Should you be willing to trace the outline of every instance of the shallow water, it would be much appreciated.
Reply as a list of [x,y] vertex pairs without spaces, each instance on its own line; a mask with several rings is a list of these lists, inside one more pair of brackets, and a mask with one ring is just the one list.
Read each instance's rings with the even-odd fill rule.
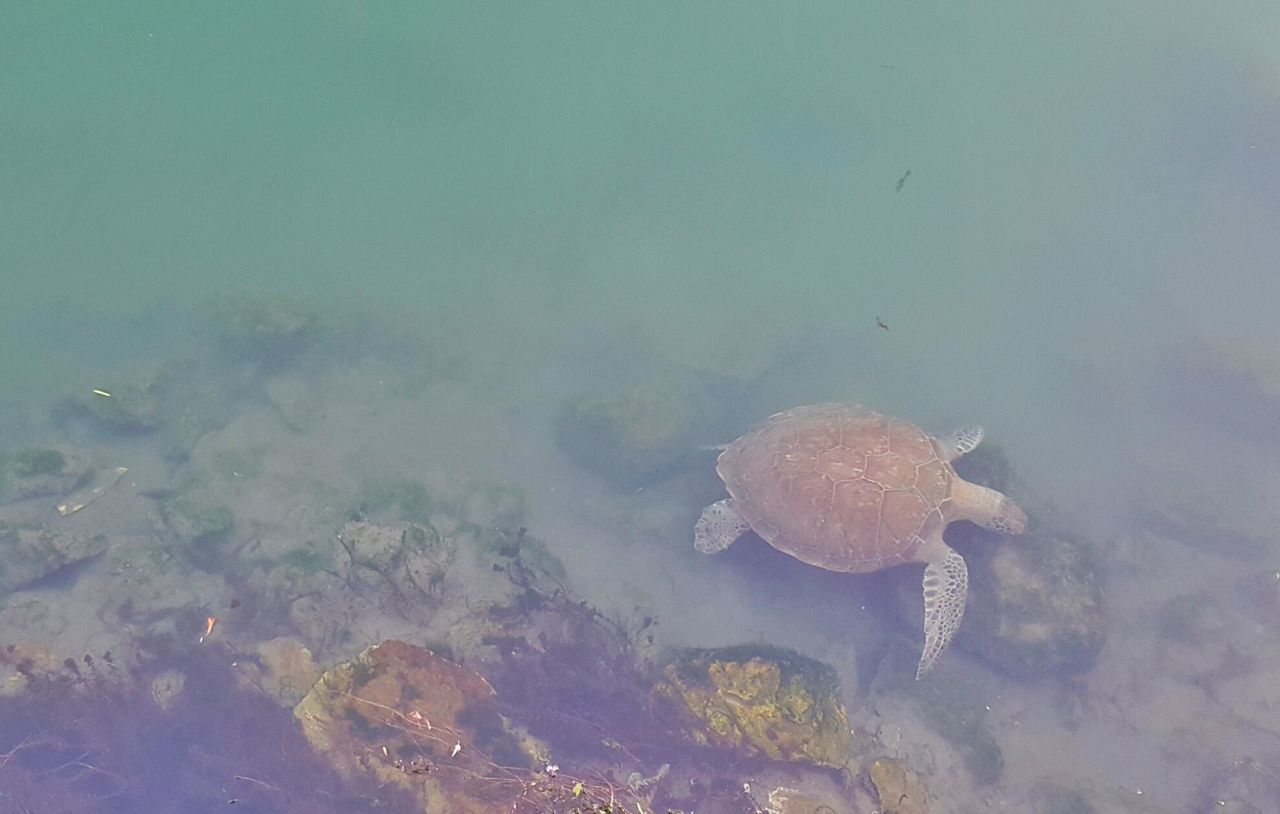
[[[703,444],[722,443],[774,409],[823,400],[859,400],[939,431],[980,421],[1029,485],[1098,545],[1108,587],[1108,644],[1096,669],[1073,684],[1008,680],[960,653],[955,664],[988,692],[1007,767],[1000,782],[971,793],[995,810],[1023,810],[1029,789],[1048,781],[1084,791],[1099,810],[1157,810],[1198,805],[1233,782],[1257,789],[1280,759],[1277,726],[1251,716],[1280,684],[1249,685],[1280,651],[1270,640],[1211,680],[1158,674],[1163,602],[1201,589],[1237,599],[1220,612],[1252,615],[1242,586],[1278,567],[1273,528],[1280,488],[1273,409],[1280,191],[1280,61],[1269,33],[1280,21],[1273,3],[1127,5],[862,8],[832,2],[785,10],[771,4],[517,5],[313,4],[193,12],[155,3],[116,4],[110,11],[31,6],[9,16],[0,37],[0,92],[8,126],[0,130],[0,448],[69,443],[131,473],[115,504],[182,477],[154,436],[110,437],[59,421],[50,408],[64,395],[142,377],[147,365],[216,358],[190,402],[224,411],[219,429],[193,446],[193,468],[214,471],[229,453],[253,449],[279,493],[228,489],[239,524],[266,538],[339,524],[340,507],[298,500],[299,481],[321,483],[309,493],[345,495],[375,472],[427,483],[506,484],[526,496],[526,524],[566,565],[573,588],[602,607],[658,615],[662,644],[707,646],[754,640],[781,641],[835,665],[854,693],[858,648],[873,648],[891,627],[885,583],[818,576],[757,546],[709,563],[691,554],[686,533],[696,515],[680,485],[653,483],[631,498],[565,458],[551,429],[562,401],[678,379],[722,377],[741,389]],[[283,296],[345,326],[302,367],[278,376],[308,416],[292,430],[245,377],[262,360],[216,357],[218,296]],[[1191,545],[1136,530],[1133,515],[1151,502],[1192,503],[1262,534],[1265,545],[1233,549],[1229,530],[1213,527]],[[110,492],[76,521],[144,538],[148,514],[110,507]],[[73,615],[79,582],[34,591]],[[75,650],[93,650],[94,625],[76,621],[62,635]],[[1202,348],[1232,371],[1224,376],[1195,365]],[[1057,711],[1068,695],[1085,710],[1069,720]],[[12,609],[31,589],[0,599]]]

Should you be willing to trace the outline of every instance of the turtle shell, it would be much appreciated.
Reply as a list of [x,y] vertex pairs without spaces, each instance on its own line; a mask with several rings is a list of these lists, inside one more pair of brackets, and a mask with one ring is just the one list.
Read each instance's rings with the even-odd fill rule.
[[919,541],[938,533],[948,520],[952,481],[957,477],[935,440],[913,424],[851,404],[822,404],[796,408],[774,415],[727,447],[718,459],[717,469],[738,512],[757,534],[774,547],[810,564],[834,571],[867,572],[919,560]]

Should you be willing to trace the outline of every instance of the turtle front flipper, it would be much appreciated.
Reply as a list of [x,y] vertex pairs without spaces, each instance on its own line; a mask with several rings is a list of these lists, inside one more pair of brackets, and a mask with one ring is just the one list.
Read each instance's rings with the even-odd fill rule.
[[728,498],[709,505],[705,508],[695,526],[694,545],[697,550],[703,553],[710,554],[721,551],[728,547],[751,527],[738,513],[732,499]]
[[980,444],[984,437],[984,431],[982,427],[974,426],[959,429],[944,438],[937,439],[945,461],[952,462],[970,452]]
[[918,680],[931,670],[958,628],[964,612],[967,593],[967,566],[960,554],[944,544],[939,544],[944,553],[928,562],[925,569],[923,580],[924,614],[924,645],[916,676]]

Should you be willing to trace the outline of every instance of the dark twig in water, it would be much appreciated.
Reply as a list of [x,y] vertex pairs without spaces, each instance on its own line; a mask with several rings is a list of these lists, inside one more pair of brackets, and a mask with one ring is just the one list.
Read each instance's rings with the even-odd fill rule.
[[912,174],[910,168],[900,177],[895,186],[895,194],[901,191],[906,181]]

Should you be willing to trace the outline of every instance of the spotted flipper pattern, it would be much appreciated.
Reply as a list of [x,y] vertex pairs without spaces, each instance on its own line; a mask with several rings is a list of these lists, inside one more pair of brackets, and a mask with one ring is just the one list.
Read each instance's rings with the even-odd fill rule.
[[711,554],[724,550],[750,528],[734,508],[732,499],[723,499],[705,508],[695,526],[694,543],[695,548],[702,553]]
[[984,431],[982,427],[973,426],[957,430],[948,436],[939,440],[939,445],[942,450],[944,459],[951,462],[970,452],[980,444],[984,437]]
[[924,610],[924,646],[916,676],[918,680],[931,670],[958,628],[964,612],[967,593],[967,567],[962,557],[952,549],[946,546],[943,561],[927,563],[923,580]]

